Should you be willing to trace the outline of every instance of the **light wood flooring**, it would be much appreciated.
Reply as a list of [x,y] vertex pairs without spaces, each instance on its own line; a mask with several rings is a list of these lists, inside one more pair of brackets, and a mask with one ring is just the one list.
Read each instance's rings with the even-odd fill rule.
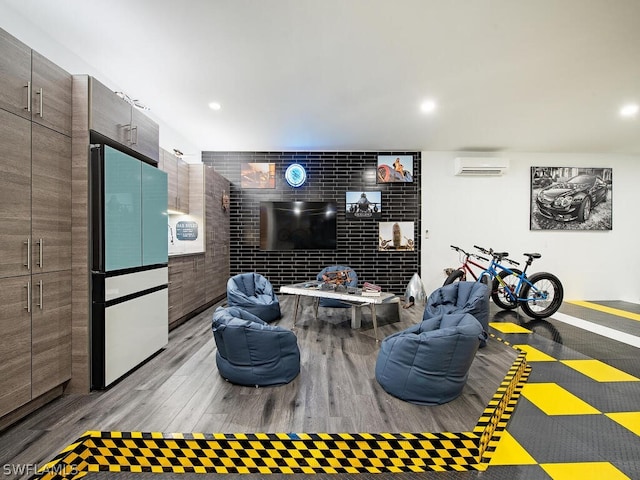
[[[85,395],[66,395],[37,411],[0,434],[0,465],[20,463],[43,464],[88,430],[229,433],[252,432],[462,432],[472,430],[516,357],[516,351],[491,338],[486,348],[479,350],[470,372],[469,380],[461,396],[448,404],[430,407],[409,404],[387,394],[375,380],[374,369],[379,345],[375,342],[370,312],[363,308],[362,329],[350,329],[350,310],[321,308],[318,319],[314,320],[312,299],[303,299],[295,331],[301,351],[301,374],[286,386],[263,388],[240,387],[226,382],[219,376],[215,363],[215,345],[210,327],[213,308],[206,311],[171,332],[168,347],[109,389]],[[399,312],[394,304],[378,309],[379,338],[420,322],[424,307],[417,305]],[[293,297],[281,295],[283,317],[278,324],[293,329]]]

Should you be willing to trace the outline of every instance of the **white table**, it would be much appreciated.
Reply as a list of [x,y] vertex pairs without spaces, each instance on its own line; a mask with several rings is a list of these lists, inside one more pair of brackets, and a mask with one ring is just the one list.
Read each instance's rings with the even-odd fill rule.
[[320,298],[325,298],[339,300],[351,305],[352,315],[351,327],[355,329],[361,327],[361,314],[360,307],[367,305],[371,308],[372,318],[376,342],[378,341],[376,312],[375,305],[386,303],[397,303],[400,309],[399,299],[395,294],[382,292],[379,296],[371,296],[363,295],[361,289],[356,289],[355,293],[340,292],[330,289],[319,289],[321,282],[314,281],[284,286],[280,286],[280,293],[295,295],[294,312],[294,327],[296,324],[300,296],[315,297],[315,315],[317,319],[318,302]]

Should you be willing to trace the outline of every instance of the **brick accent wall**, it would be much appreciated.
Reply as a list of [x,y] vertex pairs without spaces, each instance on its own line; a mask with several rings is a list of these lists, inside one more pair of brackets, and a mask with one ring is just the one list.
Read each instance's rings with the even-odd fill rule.
[[[420,272],[420,165],[420,152],[225,152],[207,151],[202,154],[203,163],[212,165],[215,170],[230,181],[230,275],[252,271],[262,274],[277,288],[282,285],[312,280],[323,267],[336,264],[347,265],[356,270],[360,283],[367,281],[380,285],[385,290],[402,296],[413,273]],[[337,226],[337,250],[260,251],[260,201],[333,201],[338,205]],[[414,221],[414,251],[378,251],[379,221]],[[377,155],[413,155],[413,183],[376,183]],[[382,215],[381,219],[351,220],[346,218],[346,191],[381,191]],[[241,165],[246,162],[276,163],[276,189],[241,189]],[[284,171],[291,163],[298,163],[306,167],[308,179],[303,186],[296,188],[289,186],[284,179]]]

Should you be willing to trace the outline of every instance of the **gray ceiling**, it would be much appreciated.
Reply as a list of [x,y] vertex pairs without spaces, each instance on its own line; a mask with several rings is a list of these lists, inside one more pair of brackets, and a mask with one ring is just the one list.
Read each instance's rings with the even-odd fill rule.
[[[74,73],[90,73],[150,107],[152,115],[201,150],[388,150],[392,149],[549,152],[603,152],[640,154],[640,118],[621,119],[617,110],[628,101],[640,102],[640,0],[102,0],[0,0],[0,25],[35,48]],[[426,98],[436,99],[438,107],[430,116],[420,112],[419,104]],[[212,100],[223,104],[218,112],[207,107]]]

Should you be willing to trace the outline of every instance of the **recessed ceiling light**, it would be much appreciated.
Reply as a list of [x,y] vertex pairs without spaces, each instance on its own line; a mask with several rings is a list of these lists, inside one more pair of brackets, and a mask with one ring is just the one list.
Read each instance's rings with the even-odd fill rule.
[[217,102],[210,102],[208,105],[210,109],[217,111],[221,109],[221,104]]
[[638,114],[639,108],[638,104],[627,104],[622,107],[619,112],[621,116],[626,117],[634,117]]
[[435,111],[437,106],[435,101],[431,100],[426,100],[421,103],[420,108],[423,113],[431,113]]

